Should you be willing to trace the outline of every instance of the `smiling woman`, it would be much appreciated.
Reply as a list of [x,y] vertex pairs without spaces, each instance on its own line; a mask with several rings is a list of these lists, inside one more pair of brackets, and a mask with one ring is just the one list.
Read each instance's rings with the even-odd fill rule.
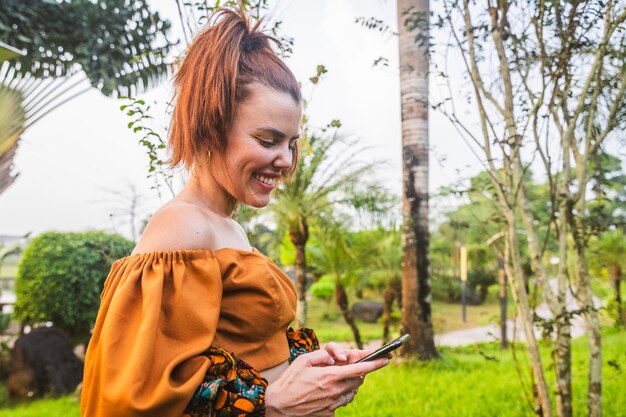
[[301,95],[296,79],[270,46],[274,40],[251,23],[243,9],[220,9],[213,17],[212,24],[193,41],[176,74],[176,101],[169,141],[172,153],[171,165],[184,165],[192,175],[182,191],[153,215],[132,255],[114,262],[106,282],[96,323],[87,351],[80,414],[91,417],[180,416],[333,416],[335,409],[352,401],[366,374],[387,364],[387,359],[355,363],[370,352],[341,349],[333,342],[321,350],[311,329],[287,329],[295,314],[296,294],[290,279],[266,257],[251,247],[242,228],[230,217],[238,202],[257,207],[266,206],[278,181],[286,180],[296,167],[301,114]]

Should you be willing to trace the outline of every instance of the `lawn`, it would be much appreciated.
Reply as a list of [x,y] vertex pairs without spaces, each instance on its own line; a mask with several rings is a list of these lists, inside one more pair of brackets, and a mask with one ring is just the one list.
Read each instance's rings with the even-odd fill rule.
[[[518,372],[511,350],[502,351],[494,343],[458,348],[440,348],[441,360],[430,363],[404,362],[395,359],[389,367],[368,376],[351,406],[338,410],[337,417],[353,417],[416,416],[425,415],[429,417],[533,416],[524,392],[529,393],[529,368],[527,359],[521,348],[517,348],[517,357],[521,366]],[[626,379],[626,332],[618,332],[610,327],[603,330],[603,351],[604,377],[603,400],[605,416],[626,416],[626,397],[623,393],[623,386]],[[495,292],[491,292],[484,305],[468,307],[467,322],[462,322],[460,305],[433,301],[433,321],[436,333],[440,333],[498,322],[499,306]],[[74,396],[34,401],[27,404],[10,406],[6,400],[6,387],[0,383],[0,417],[79,417],[78,399]],[[309,304],[309,326],[315,329],[322,343],[330,341],[352,341],[352,335],[336,305],[319,300],[311,300]],[[575,416],[585,415],[586,370],[587,366],[587,346],[584,338],[573,341],[572,366]],[[382,338],[382,324],[358,322],[364,340],[377,340]],[[399,317],[396,312],[391,333],[397,335],[399,331]],[[549,364],[550,352],[548,347],[543,347],[542,353],[545,364]],[[513,304],[509,301],[509,317],[513,317]],[[553,374],[547,374],[549,384],[553,384]]]
[[[351,406],[339,410],[337,417],[350,417],[363,416],[372,417],[403,416],[456,417],[503,416],[512,417],[533,415],[521,388],[522,384],[518,375],[511,351],[500,351],[495,344],[484,344],[458,349],[441,349],[442,359],[431,363],[396,363],[368,376]],[[612,329],[605,329],[603,341],[603,399],[604,415],[613,417],[626,416],[626,396],[624,392],[626,365],[626,332],[619,333]],[[575,416],[586,415],[586,390],[587,348],[585,340],[580,339],[573,342],[572,362],[574,411]],[[525,359],[520,373],[524,379],[523,383],[529,393],[529,368]],[[549,360],[550,351],[545,347],[542,351],[544,363]],[[553,385],[553,374],[548,374],[548,383]],[[518,358],[526,356],[518,352]]]
[[[517,356],[521,366],[521,382],[511,350],[502,351],[494,344],[482,344],[463,348],[441,349],[442,359],[431,363],[406,362],[401,363],[396,359],[386,368],[368,376],[351,406],[338,410],[337,417],[384,417],[388,416],[471,417],[494,416],[520,417],[533,416],[521,386],[529,387],[529,370],[525,355],[518,349]],[[605,416],[625,416],[626,398],[623,391],[626,368],[626,332],[619,332],[613,329],[605,329],[603,333],[604,351],[603,355],[604,373],[603,403]],[[55,399],[41,400],[11,408],[0,409],[0,417],[79,417],[78,401],[72,396]],[[578,339],[573,342],[572,365],[575,416],[585,416],[587,349],[586,340]],[[550,353],[547,347],[542,349],[544,362],[549,360]],[[549,384],[553,384],[553,375],[548,374]]]

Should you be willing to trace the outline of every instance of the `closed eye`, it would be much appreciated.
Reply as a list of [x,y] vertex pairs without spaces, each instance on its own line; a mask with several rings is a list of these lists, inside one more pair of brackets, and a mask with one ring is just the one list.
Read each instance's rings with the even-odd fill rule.
[[261,145],[265,147],[270,148],[276,145],[276,141],[271,139],[267,139],[254,135],[253,134],[254,139],[256,139]]

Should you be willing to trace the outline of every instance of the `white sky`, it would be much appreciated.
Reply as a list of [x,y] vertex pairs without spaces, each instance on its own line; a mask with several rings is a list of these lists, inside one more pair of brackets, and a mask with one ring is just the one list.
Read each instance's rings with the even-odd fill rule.
[[[122,102],[102,96],[98,91],[92,90],[51,113],[24,134],[15,161],[20,176],[12,186],[0,196],[0,234],[38,233],[49,230],[74,231],[97,229],[118,232],[130,237],[130,228],[117,213],[111,220],[110,213],[128,208],[119,195],[127,195],[130,183],[143,195],[141,215],[145,218],[161,204],[147,179],[147,157],[138,142],[139,135],[132,133],[126,126],[130,119],[118,109]],[[324,64],[329,72],[312,96],[309,112],[314,125],[321,126],[333,119],[341,119],[343,126],[340,131],[376,149],[363,157],[386,158],[390,164],[379,172],[382,182],[398,193],[401,189],[401,153],[399,84],[397,66],[397,38],[366,29],[354,23],[355,18],[361,16],[381,18],[395,30],[396,24],[395,0],[283,0],[271,2],[275,17],[283,21],[282,33],[295,38],[294,54],[287,62],[298,78],[303,81],[314,75],[317,64]],[[431,190],[477,172],[480,166],[451,126],[438,115],[431,112],[430,127],[431,157]],[[173,0],[159,0],[151,2],[175,25],[179,24]],[[164,102],[169,98],[167,83],[145,94],[146,100]],[[383,55],[391,61],[388,68],[372,67],[373,60]]]

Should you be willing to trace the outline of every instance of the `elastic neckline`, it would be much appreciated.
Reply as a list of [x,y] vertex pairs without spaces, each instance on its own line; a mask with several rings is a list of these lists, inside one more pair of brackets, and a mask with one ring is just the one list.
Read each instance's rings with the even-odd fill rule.
[[221,252],[233,252],[245,255],[256,255],[266,257],[254,247],[250,250],[238,248],[226,247],[216,249],[181,249],[157,251],[142,252],[129,255],[119,259],[114,262],[115,263],[137,258],[152,257],[180,256],[191,255],[205,254],[215,258]]

